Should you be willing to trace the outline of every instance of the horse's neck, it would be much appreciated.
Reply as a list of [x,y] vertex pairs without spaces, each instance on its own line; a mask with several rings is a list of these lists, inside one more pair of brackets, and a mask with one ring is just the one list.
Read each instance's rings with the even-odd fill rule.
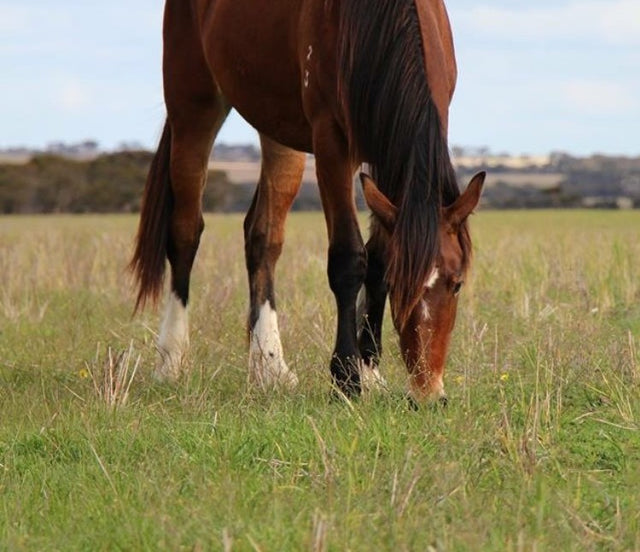
[[457,76],[457,69],[454,50],[452,33],[448,16],[443,0],[414,0],[420,24],[428,84],[432,98],[437,108],[445,136],[447,135],[449,106],[455,87]]

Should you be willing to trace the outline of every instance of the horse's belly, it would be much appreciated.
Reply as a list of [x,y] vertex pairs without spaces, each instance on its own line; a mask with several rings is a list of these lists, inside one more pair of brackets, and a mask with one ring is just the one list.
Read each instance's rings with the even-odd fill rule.
[[311,129],[303,109],[301,93],[302,80],[298,58],[297,35],[299,12],[301,0],[217,0],[209,18],[203,22],[202,33],[207,60],[217,84],[229,103],[253,126],[260,132],[285,145],[300,150],[311,151]]

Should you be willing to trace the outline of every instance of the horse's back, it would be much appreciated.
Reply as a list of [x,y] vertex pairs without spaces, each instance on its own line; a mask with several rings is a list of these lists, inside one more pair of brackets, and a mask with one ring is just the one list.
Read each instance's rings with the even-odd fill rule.
[[[352,0],[167,0],[167,16],[165,20],[165,72],[177,75],[178,89],[186,88],[183,84],[206,82],[213,94],[220,94],[258,131],[283,144],[298,150],[312,151],[312,127],[319,112],[330,113],[343,126],[343,105],[337,80],[337,44],[340,40],[339,32],[355,32],[340,28],[340,14]],[[455,86],[456,72],[452,38],[447,14],[442,0],[416,0],[416,7],[420,20],[429,88],[446,133],[449,103]],[[168,43],[167,38],[171,33],[177,38]],[[187,60],[187,56],[197,59],[197,63]],[[166,56],[168,48],[174,54]],[[173,64],[166,59],[177,59]]]
[[197,4],[197,18],[202,50],[214,82],[230,104],[257,130],[279,142],[299,150],[311,150],[310,128],[303,106],[304,75],[301,66],[303,55],[300,32],[301,11],[307,0],[200,0]]

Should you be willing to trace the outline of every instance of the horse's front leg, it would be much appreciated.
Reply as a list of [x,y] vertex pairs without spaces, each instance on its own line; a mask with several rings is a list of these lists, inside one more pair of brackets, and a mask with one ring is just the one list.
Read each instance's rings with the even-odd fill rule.
[[285,147],[261,135],[262,167],[260,178],[251,206],[244,223],[245,245],[245,254],[250,290],[250,308],[248,325],[250,346],[249,355],[249,381],[265,389],[277,385],[292,387],[297,384],[297,377],[289,369],[286,364],[280,339],[276,310],[274,277],[275,267],[283,246],[285,220],[291,205],[299,189],[305,162],[304,154]]
[[367,257],[367,271],[364,284],[358,296],[357,314],[359,350],[362,358],[361,377],[363,389],[368,390],[386,387],[386,383],[378,368],[382,351],[382,328],[387,292],[387,288],[385,280],[385,264],[383,260],[385,249],[383,230],[379,228],[374,220],[371,230],[371,237],[366,245]]
[[361,392],[360,371],[360,356],[357,342],[356,303],[358,293],[364,281],[366,269],[366,253],[358,225],[353,190],[353,178],[354,167],[349,157],[347,140],[333,119],[314,124],[314,145],[318,182],[327,225],[329,240],[328,265],[328,276],[330,287],[334,294],[337,307],[337,331],[335,347],[330,365],[334,385],[347,396],[357,395]]

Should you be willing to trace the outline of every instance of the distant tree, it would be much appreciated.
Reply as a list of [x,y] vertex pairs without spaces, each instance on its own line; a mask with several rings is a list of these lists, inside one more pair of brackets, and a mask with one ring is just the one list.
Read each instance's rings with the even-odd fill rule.
[[453,146],[452,149],[452,153],[455,158],[458,158],[463,157],[466,155],[466,151],[464,147],[458,146]]
[[231,205],[232,193],[234,185],[228,179],[226,172],[218,170],[208,172],[207,184],[203,194],[203,210],[209,212],[225,212],[229,210]]
[[[88,161],[80,161],[51,154],[36,155],[25,165],[0,165],[0,213],[40,213],[63,212],[79,213],[90,212],[131,212],[139,210],[145,181],[153,154],[145,151],[126,151],[112,154],[105,154]],[[209,183],[205,191],[203,201],[205,210],[227,210],[231,187],[225,172],[214,171],[209,174]]]

